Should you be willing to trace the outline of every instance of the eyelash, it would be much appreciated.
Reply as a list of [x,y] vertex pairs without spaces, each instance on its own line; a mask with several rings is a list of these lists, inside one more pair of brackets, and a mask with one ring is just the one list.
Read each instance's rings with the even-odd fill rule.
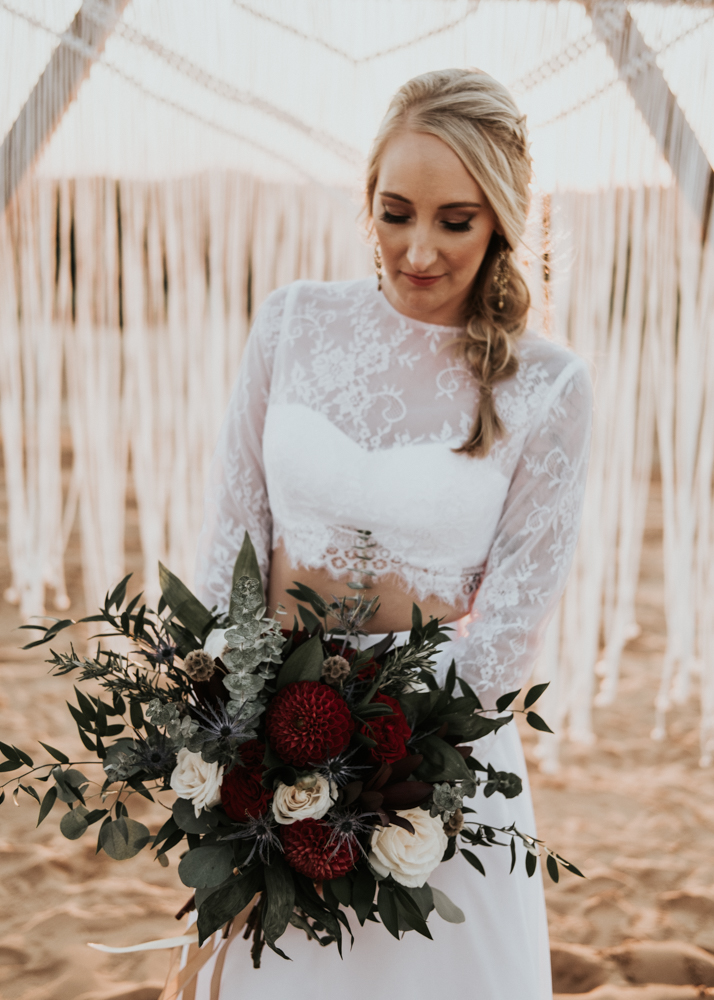
[[[444,220],[442,224],[448,231],[455,232],[464,232],[471,231],[471,219],[467,219],[462,222],[449,222]],[[409,216],[394,215],[385,210],[380,218],[384,223],[402,225],[409,221]]]

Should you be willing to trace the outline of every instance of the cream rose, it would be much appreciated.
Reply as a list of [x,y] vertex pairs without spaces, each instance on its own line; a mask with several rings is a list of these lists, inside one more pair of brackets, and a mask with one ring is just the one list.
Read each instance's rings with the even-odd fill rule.
[[385,877],[391,874],[395,881],[407,887],[421,887],[439,864],[449,843],[440,817],[432,818],[427,811],[417,808],[407,810],[397,811],[397,815],[409,821],[415,830],[413,834],[398,826],[376,827],[372,835],[368,860],[377,873]]
[[193,804],[197,818],[203,808],[208,808],[219,803],[221,798],[220,790],[225,766],[214,763],[208,763],[203,760],[200,753],[190,751],[183,747],[178,753],[177,764],[171,775],[170,784],[179,797],[190,800]]
[[225,640],[225,636],[228,629],[214,629],[208,635],[204,643],[203,651],[214,659],[221,658],[229,647]]
[[272,807],[277,823],[284,825],[290,825],[297,821],[310,818],[319,819],[325,816],[333,803],[329,782],[322,775],[312,774],[302,778],[294,785],[278,784],[274,792]]

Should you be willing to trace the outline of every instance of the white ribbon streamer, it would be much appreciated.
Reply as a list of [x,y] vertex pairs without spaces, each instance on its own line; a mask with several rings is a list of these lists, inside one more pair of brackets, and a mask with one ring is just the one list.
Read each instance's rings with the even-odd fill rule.
[[96,943],[88,943],[88,947],[105,953],[114,954],[122,954],[146,951],[169,949],[198,942],[198,933],[194,933],[163,939],[159,939],[135,945],[123,947],[114,947]]

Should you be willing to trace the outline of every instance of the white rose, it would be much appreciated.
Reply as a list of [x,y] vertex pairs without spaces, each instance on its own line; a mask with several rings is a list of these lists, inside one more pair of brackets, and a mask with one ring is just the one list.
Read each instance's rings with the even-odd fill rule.
[[384,877],[391,874],[395,881],[407,887],[422,887],[441,860],[448,844],[442,821],[439,817],[432,818],[427,811],[417,808],[397,811],[397,815],[409,821],[415,829],[413,834],[398,826],[376,827],[372,835],[368,860],[376,872]]
[[179,797],[192,801],[197,818],[202,810],[217,804],[221,801],[220,790],[225,766],[214,763],[208,763],[203,760],[200,753],[190,751],[183,747],[178,753],[177,764],[171,775],[170,784]]
[[228,644],[225,640],[225,636],[228,629],[214,629],[208,635],[204,643],[203,651],[214,659],[221,658],[229,648]]
[[301,779],[294,785],[278,784],[273,796],[272,807],[277,822],[283,825],[290,825],[297,821],[309,818],[320,819],[327,813],[333,803],[328,780],[317,774],[310,774]]

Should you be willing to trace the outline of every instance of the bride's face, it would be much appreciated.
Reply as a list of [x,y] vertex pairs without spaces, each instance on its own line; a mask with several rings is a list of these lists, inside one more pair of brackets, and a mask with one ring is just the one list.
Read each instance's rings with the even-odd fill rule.
[[459,325],[462,321],[463,309],[473,281],[483,260],[493,231],[498,230],[497,219],[480,187],[451,148],[438,137],[426,133],[404,132],[390,139],[382,152],[372,208],[374,223],[383,261],[383,290],[390,303],[399,311],[409,317],[442,325]]

